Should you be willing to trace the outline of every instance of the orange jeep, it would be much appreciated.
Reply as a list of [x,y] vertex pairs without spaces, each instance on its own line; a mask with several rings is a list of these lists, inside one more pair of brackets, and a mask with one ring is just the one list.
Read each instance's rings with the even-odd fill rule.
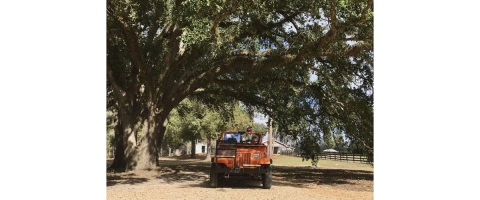
[[271,167],[272,161],[267,155],[267,146],[262,143],[262,132],[248,132],[228,131],[224,131],[219,140],[216,141],[216,150],[215,155],[211,159],[212,164],[210,174],[210,186],[216,188],[218,184],[218,179],[229,178],[231,174],[233,176],[237,175],[252,179],[257,179],[261,178],[264,189],[270,189],[272,180],[272,171]]

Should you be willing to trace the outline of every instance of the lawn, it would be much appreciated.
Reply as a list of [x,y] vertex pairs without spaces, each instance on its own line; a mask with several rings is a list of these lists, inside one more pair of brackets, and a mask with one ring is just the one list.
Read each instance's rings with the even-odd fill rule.
[[[373,165],[361,163],[355,162],[357,163],[343,161],[325,160],[320,159],[318,162],[317,167],[324,168],[335,169],[339,169],[358,170],[373,171],[374,169]],[[312,166],[311,164],[311,160],[306,161],[302,161],[301,157],[281,155],[276,155],[272,156],[272,158],[274,167],[275,165],[282,166]]]
[[[369,164],[360,163],[356,162],[355,163],[351,162],[341,161],[329,160],[325,160],[319,159],[317,166],[318,168],[333,169],[361,170],[368,171],[374,171],[374,167]],[[273,166],[311,166],[311,160],[306,161],[302,161],[301,157],[281,155],[272,155]],[[205,158],[205,154],[198,154],[197,159],[191,159],[189,155],[174,157],[162,157],[162,159],[187,160],[198,161],[204,161]],[[114,159],[107,159],[107,167],[110,166]]]

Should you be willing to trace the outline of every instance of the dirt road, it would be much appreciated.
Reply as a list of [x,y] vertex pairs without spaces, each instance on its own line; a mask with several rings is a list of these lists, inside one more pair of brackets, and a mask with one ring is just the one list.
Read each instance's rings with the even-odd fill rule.
[[245,180],[239,177],[233,177],[220,181],[218,188],[208,188],[210,163],[197,160],[177,160],[164,158],[159,168],[148,171],[140,171],[117,173],[107,172],[107,199],[111,200],[116,199],[200,199],[318,199],[325,199],[333,200],[348,199],[373,199],[373,171],[363,171],[336,169],[329,169],[305,167],[274,166],[272,189],[261,189],[261,181]]

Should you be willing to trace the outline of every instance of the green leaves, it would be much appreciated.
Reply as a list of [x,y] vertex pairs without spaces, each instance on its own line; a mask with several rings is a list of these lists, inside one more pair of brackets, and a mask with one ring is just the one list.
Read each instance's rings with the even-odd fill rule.
[[308,128],[304,126],[306,124],[303,124],[302,128],[300,129],[299,138],[299,146],[302,158],[302,160],[308,161],[311,160],[312,166],[317,166],[317,165],[321,151],[320,144],[320,139],[316,133],[311,129]]
[[233,117],[225,116],[224,111],[212,109],[207,105],[195,100],[185,99],[172,112],[170,116],[170,122],[167,128],[167,133],[166,137],[171,138],[167,141],[181,142],[191,141],[193,139],[213,139],[219,136],[222,131],[229,130],[238,130],[242,131],[247,125],[251,125],[251,119],[247,113],[237,104],[230,111],[226,111]]
[[[367,93],[373,90],[373,0],[313,1],[248,1],[244,0],[234,1],[217,0],[155,1],[150,0],[132,1],[107,0],[107,68],[110,75],[107,84],[111,108],[117,106],[129,112],[125,116],[139,119],[151,113],[161,116],[167,116],[173,108],[177,107],[179,116],[185,117],[174,126],[186,126],[188,131],[198,130],[192,135],[201,135],[212,129],[204,120],[217,124],[209,111],[219,112],[226,122],[236,117],[230,105],[240,100],[249,110],[271,115],[280,131],[286,133],[293,132],[301,134],[300,126],[319,126],[322,133],[337,129],[356,139],[369,148],[373,148],[373,96]],[[252,123],[243,121],[227,126],[241,128]],[[309,82],[309,73],[315,73],[319,80],[314,83]],[[315,145],[303,145],[312,149],[307,155],[312,155],[318,152]],[[305,136],[306,141],[322,140],[320,136]],[[172,126],[167,133],[182,132]],[[181,102],[188,97],[192,102]],[[138,92],[143,85],[144,93]],[[200,103],[197,107],[194,102]],[[184,121],[189,123],[181,125]]]

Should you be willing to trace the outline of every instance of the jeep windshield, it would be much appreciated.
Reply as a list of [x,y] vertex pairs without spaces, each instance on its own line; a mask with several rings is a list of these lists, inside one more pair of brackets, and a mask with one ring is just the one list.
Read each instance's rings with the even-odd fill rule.
[[237,132],[226,132],[225,131],[223,140],[226,141],[234,142],[239,143],[256,144],[260,144],[261,142],[261,134],[257,133],[253,133]]

